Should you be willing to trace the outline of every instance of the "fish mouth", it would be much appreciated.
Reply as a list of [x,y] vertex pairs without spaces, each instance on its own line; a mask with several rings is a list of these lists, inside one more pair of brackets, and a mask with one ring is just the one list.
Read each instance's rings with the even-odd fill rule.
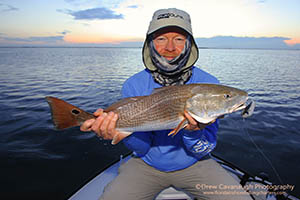
[[233,109],[233,112],[241,110],[245,108],[246,108],[247,104],[246,106],[246,103],[243,103],[237,106],[237,107]]
[[231,109],[230,112],[234,112],[244,109],[248,106],[250,102],[248,102],[248,96],[243,103],[238,104]]

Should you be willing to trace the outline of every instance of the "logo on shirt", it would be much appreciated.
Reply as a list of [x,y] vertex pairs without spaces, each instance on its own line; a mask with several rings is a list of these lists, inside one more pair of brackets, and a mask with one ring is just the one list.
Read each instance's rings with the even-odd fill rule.
[[196,153],[208,153],[212,151],[214,149],[215,145],[215,144],[210,142],[205,139],[202,139],[198,141],[193,147],[193,152]]

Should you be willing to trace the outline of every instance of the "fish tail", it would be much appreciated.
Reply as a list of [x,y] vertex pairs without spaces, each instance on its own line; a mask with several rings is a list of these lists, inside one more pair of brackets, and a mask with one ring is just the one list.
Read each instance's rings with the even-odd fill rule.
[[79,108],[60,99],[53,97],[48,96],[46,99],[50,107],[52,116],[52,120],[54,124],[57,129],[63,129],[72,127],[76,126],[80,126],[83,122],[89,119],[95,118],[93,115]]

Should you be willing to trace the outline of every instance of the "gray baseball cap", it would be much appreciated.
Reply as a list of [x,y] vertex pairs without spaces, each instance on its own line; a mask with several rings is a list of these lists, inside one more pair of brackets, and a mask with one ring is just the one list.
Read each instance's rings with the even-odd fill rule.
[[191,35],[192,35],[192,33],[191,20],[189,14],[184,11],[174,8],[170,8],[168,9],[161,9],[156,11],[153,16],[148,29],[147,35],[148,35],[162,28],[172,26],[180,27]]
[[169,27],[178,27],[182,29],[188,33],[191,37],[192,42],[191,51],[187,64],[181,69],[183,70],[188,68],[192,66],[197,60],[199,55],[198,48],[194,40],[192,32],[191,21],[189,14],[182,10],[181,10],[174,8],[170,8],[166,9],[161,9],[154,12],[153,16],[148,29],[147,34],[146,41],[144,42],[143,51],[143,61],[146,67],[147,68],[152,71],[155,71],[156,69],[155,65],[153,64],[150,56],[150,52],[147,40],[150,38],[148,36],[157,31],[164,28]]

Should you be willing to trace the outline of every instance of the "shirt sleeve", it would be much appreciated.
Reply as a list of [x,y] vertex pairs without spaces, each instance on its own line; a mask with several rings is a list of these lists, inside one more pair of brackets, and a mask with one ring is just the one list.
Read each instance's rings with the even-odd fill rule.
[[[152,136],[151,132],[133,132],[132,134],[122,140],[124,145],[129,149],[133,151],[136,156],[140,157],[145,155],[149,150],[151,146],[153,134]],[[132,87],[126,82],[125,82],[122,88],[122,97],[124,98],[136,96],[140,96],[134,87]]]
[[[210,125],[206,126],[203,130],[195,131],[183,130],[184,132],[182,138],[184,144],[187,151],[194,155],[195,157],[199,159],[211,152],[214,149],[216,145],[217,134],[219,126],[219,122],[218,118],[215,122]],[[218,84],[220,83],[218,79],[210,74],[194,66],[193,71],[193,78],[190,83],[211,83]]]
[[191,153],[197,158],[199,159],[211,152],[215,147],[216,145],[216,141],[217,133],[219,125],[218,118],[215,122],[210,125],[206,126],[203,130],[196,131],[192,131],[184,130],[183,137],[183,142],[187,150]]

